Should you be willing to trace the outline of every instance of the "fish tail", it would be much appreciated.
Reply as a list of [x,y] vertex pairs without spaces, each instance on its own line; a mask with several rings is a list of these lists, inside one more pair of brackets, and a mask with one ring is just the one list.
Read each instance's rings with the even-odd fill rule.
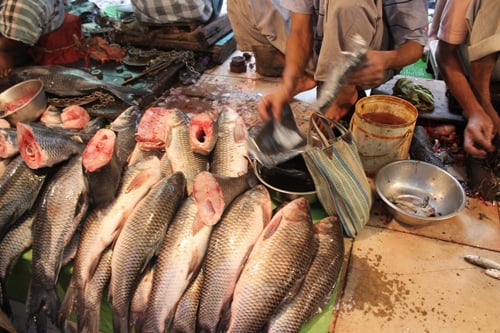
[[76,299],[76,291],[74,281],[74,279],[71,279],[70,283],[67,289],[63,300],[60,307],[59,315],[57,320],[56,325],[63,332],[66,320],[70,315],[73,311]]
[[5,283],[3,279],[1,277],[0,280],[0,305],[1,309],[6,315],[10,317],[12,314],[12,310],[10,306],[10,302],[9,301]]
[[229,328],[230,323],[231,313],[230,309],[226,309],[228,310],[222,312],[221,318],[217,326],[216,332],[227,332]]
[[117,309],[113,309],[113,324],[114,332],[117,333],[128,333],[129,331],[129,322],[128,315],[123,316],[120,312],[115,310]]
[[29,315],[28,316],[28,329],[32,323],[35,323],[37,332],[47,332],[47,317],[51,319],[52,323],[56,323],[60,307],[60,300],[55,288],[47,289],[42,286],[37,286],[31,285],[28,306]]
[[78,317],[78,332],[83,333],[90,333],[99,332],[99,321],[100,317],[99,308],[86,308],[81,316],[82,317]]

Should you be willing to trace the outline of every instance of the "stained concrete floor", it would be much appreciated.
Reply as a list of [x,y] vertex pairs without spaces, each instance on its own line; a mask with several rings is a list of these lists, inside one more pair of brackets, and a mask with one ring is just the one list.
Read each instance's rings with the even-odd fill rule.
[[[500,281],[486,275],[483,269],[468,263],[463,259],[466,254],[474,254],[500,262],[500,223],[498,202],[486,202],[468,197],[464,210],[451,220],[421,227],[413,227],[402,224],[392,218],[379,199],[375,201],[368,224],[355,239],[346,238],[346,258],[344,268],[344,277],[333,315],[329,332],[500,332],[499,308],[500,302]],[[229,59],[225,63],[204,73],[198,84],[224,86],[235,91],[235,97],[247,96],[245,100],[233,99],[235,108],[248,108],[244,113],[254,113],[259,96],[273,90],[279,82],[278,78],[261,77],[252,67],[245,73],[234,74],[229,71]],[[299,95],[292,105],[294,112],[304,115],[315,100],[315,89]],[[237,51],[234,55],[242,54]]]

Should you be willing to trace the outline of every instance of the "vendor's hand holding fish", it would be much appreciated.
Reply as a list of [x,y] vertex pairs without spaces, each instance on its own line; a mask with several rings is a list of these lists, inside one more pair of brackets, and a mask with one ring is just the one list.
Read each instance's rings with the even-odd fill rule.
[[478,110],[477,112],[468,116],[468,122],[464,134],[464,150],[477,158],[485,158],[488,152],[492,152],[495,148],[492,143],[493,138],[496,131],[491,118],[482,110]]
[[386,76],[386,71],[388,67],[387,61],[391,58],[387,56],[387,51],[381,51],[371,50],[366,52],[365,60],[352,72],[347,81],[348,84],[355,85],[362,87],[374,87],[380,85],[383,81]]
[[262,97],[258,105],[258,110],[261,117],[264,121],[268,121],[274,119],[281,121],[281,114],[285,105],[292,101],[293,97],[297,94],[314,88],[316,84],[313,77],[305,73],[301,75],[295,75],[284,71],[282,81],[277,89],[271,93]]

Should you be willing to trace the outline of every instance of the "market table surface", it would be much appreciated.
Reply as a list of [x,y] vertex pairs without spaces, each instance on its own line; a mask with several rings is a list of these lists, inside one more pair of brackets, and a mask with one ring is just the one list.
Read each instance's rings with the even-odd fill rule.
[[[478,331],[489,332],[500,332],[500,324],[498,320],[498,305],[500,301],[500,281],[487,276],[482,269],[465,262],[463,258],[465,254],[474,254],[500,261],[500,223],[498,202],[486,202],[468,196],[465,210],[452,220],[418,228],[403,225],[393,219],[385,209],[380,200],[375,201],[370,221],[355,239],[345,238],[346,252],[340,281],[329,305],[321,317],[322,321],[315,326],[307,328],[308,332],[466,332]],[[244,73],[230,73],[228,61],[223,64],[205,72],[197,84],[198,87],[216,86],[220,89],[226,89],[229,96],[225,101],[247,115],[248,119],[256,119],[256,103],[262,94],[269,92],[277,86],[279,79],[263,77],[250,68]],[[296,102],[292,103],[292,109],[305,119],[310,104],[315,98],[315,90],[298,95]],[[28,279],[27,275],[20,273],[13,279],[22,285],[22,279]],[[458,178],[465,176],[463,170],[452,170]],[[108,326],[101,327],[104,332],[111,332]],[[110,320],[104,311],[103,321]],[[16,289],[22,295],[24,286]],[[29,257],[24,257],[24,263],[29,262]]]

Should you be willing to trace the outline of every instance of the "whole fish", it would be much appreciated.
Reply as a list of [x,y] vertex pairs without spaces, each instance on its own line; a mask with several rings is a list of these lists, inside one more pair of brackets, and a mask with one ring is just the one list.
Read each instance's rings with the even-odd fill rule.
[[485,270],[485,274],[489,276],[500,280],[500,270],[498,269],[490,268]]
[[161,179],[141,201],[127,221],[121,231],[113,249],[111,287],[112,306],[113,316],[113,327],[115,332],[129,332],[129,312],[131,300],[141,274],[150,260],[157,252],[163,241],[165,234],[185,195],[186,180],[182,173],[176,172],[171,177]]
[[117,137],[118,152],[118,156],[120,160],[124,165],[127,163],[128,159],[136,144],[134,137],[138,124],[139,120],[140,110],[135,106],[131,106],[121,112],[119,116],[111,122],[109,128],[115,132]]
[[130,326],[134,329],[136,333],[140,333],[143,329],[147,306],[151,292],[153,281],[154,270],[154,266],[152,263],[146,270],[136,288],[131,302],[130,311]]
[[326,303],[334,288],[342,266],[344,255],[344,243],[342,226],[339,220],[335,217],[325,217],[313,226],[319,242],[319,246],[299,292],[294,296],[290,302],[281,305],[276,313],[273,314],[268,326],[268,332],[298,332],[301,326],[320,310]]
[[173,172],[183,172],[186,178],[187,184],[187,193],[190,194],[192,190],[192,183],[195,176],[202,171],[208,170],[208,157],[203,155],[197,154],[192,151],[189,136],[189,118],[183,112],[178,109],[173,109],[168,115],[166,124],[167,128],[166,130],[165,151],[170,162]]
[[217,124],[212,117],[208,112],[204,112],[196,114],[190,119],[189,126],[190,139],[192,151],[199,154],[205,155],[209,155],[213,149],[217,141],[218,135],[218,129]]
[[80,69],[56,65],[50,65],[48,66],[33,66],[19,67],[14,69],[11,75],[14,80],[24,81],[37,78],[42,81],[46,92],[52,94],[63,97],[88,95],[93,91],[100,89],[108,91],[123,101],[130,103],[132,99],[128,96],[132,94],[139,95],[145,95],[147,91],[126,86],[122,86],[111,82],[100,80],[88,73]]
[[83,145],[67,137],[44,126],[33,123],[27,123],[17,122],[17,138],[20,154],[27,165],[33,169],[38,169],[44,167],[49,167],[61,162],[69,159],[72,155],[81,153],[84,147]]
[[176,305],[191,282],[196,276],[206,252],[208,242],[213,226],[207,225],[196,219],[197,207],[193,197],[189,196],[182,204],[174,218],[169,228],[158,254],[155,272],[153,278],[153,285],[146,312],[144,332],[164,332],[170,327],[176,310]]
[[118,157],[116,136],[115,132],[110,129],[100,129],[87,144],[82,155],[82,162],[90,193],[90,197],[94,206],[101,206],[112,201],[115,197],[119,185],[121,180],[122,170],[122,164]]
[[59,311],[60,301],[56,288],[59,273],[62,266],[62,259],[64,248],[70,241],[75,231],[85,215],[89,204],[87,188],[83,173],[81,156],[77,155],[60,167],[44,189],[40,201],[33,226],[32,267],[31,283],[28,296],[27,307],[28,323],[35,323],[38,332],[47,330],[47,316],[55,324]]
[[204,264],[204,280],[201,293],[198,320],[198,328],[204,332],[215,332],[224,310],[228,309],[231,303],[234,288],[251,250],[265,226],[269,223],[272,213],[272,204],[270,194],[263,185],[258,185],[239,196],[230,204],[221,220],[215,227],[211,237],[206,258]]
[[201,268],[196,277],[191,283],[178,302],[172,324],[171,332],[176,333],[187,333],[196,332],[197,326],[197,317],[203,279],[203,269]]
[[248,173],[248,147],[247,143],[248,135],[248,131],[243,119],[236,111],[230,108],[225,108],[219,117],[218,122],[218,127],[219,131],[218,138],[212,153],[212,158],[210,164],[210,171],[215,174],[230,177],[236,177]]
[[10,158],[19,153],[19,147],[17,143],[17,133],[15,129],[11,128],[0,128],[0,158]]
[[218,222],[227,206],[239,195],[257,183],[255,176],[251,171],[239,177],[228,177],[216,175],[206,171],[202,171],[193,179],[193,196],[198,206],[197,218],[206,224],[213,225]]
[[159,160],[155,157],[151,157],[125,170],[116,200],[101,208],[92,209],[83,224],[82,234],[74,262],[74,266],[73,277],[75,278],[77,301],[82,303],[81,298],[83,297],[86,285],[90,279],[97,264],[104,250],[111,245],[116,238],[125,223],[138,203],[160,179]]
[[[306,274],[316,249],[316,245],[308,201],[304,198],[298,198],[288,203],[276,213],[261,234],[254,247],[236,284],[231,305],[228,327],[228,332],[260,332],[275,310],[290,292],[299,286]],[[227,318],[220,327],[225,328]]]
[[19,154],[18,156],[11,161],[3,175],[0,178],[0,240],[4,233],[8,230],[9,226],[13,223],[24,213],[32,207],[45,181],[47,175],[48,169],[38,170],[33,170],[28,167]]
[[466,255],[465,257],[464,255],[464,260],[470,263],[486,269],[495,269],[500,270],[500,263],[498,263],[490,259],[481,257],[477,255]]

